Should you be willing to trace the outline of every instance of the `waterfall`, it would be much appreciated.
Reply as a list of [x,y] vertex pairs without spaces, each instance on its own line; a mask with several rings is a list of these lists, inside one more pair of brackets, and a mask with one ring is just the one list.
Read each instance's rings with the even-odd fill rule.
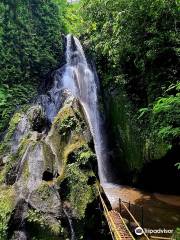
[[105,144],[105,140],[103,135],[102,122],[100,115],[98,103],[97,84],[96,73],[93,72],[88,65],[82,46],[77,38],[67,34],[67,36],[66,62],[67,62],[64,74],[62,80],[63,87],[71,91],[72,94],[78,98],[82,105],[86,115],[90,128],[93,137],[98,163],[98,170],[99,176],[101,183],[106,182],[108,177],[107,168],[107,150]]
[[84,110],[90,129],[94,142],[95,150],[98,162],[98,172],[101,183],[107,182],[108,178],[108,171],[111,172],[108,168],[107,151],[105,142],[105,138],[103,133],[102,120],[100,116],[98,100],[98,95],[97,91],[98,87],[98,81],[97,76],[95,71],[92,71],[88,64],[85,54],[79,40],[75,37],[69,34],[66,38],[67,39],[66,52],[66,63],[63,67],[56,71],[54,79],[54,84],[50,90],[47,95],[42,95],[40,101],[44,108],[48,119],[51,122],[58,112],[61,106],[61,101],[63,98],[62,94],[64,90],[68,90],[74,96],[78,98]]

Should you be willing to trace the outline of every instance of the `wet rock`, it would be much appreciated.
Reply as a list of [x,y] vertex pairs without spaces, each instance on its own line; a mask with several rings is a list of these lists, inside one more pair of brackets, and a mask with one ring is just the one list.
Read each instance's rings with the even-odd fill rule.
[[[94,200],[94,191],[93,187],[94,181],[89,180],[93,174],[88,162],[90,161],[93,154],[87,145],[92,139],[88,125],[82,107],[77,98],[71,96],[69,92],[64,91],[63,96],[63,106],[55,118],[48,133],[44,131],[45,118],[43,110],[39,105],[33,106],[25,113],[21,114],[15,124],[11,133],[8,137],[8,144],[10,144],[13,140],[12,149],[10,145],[10,154],[6,154],[2,157],[7,169],[6,179],[6,183],[14,186],[16,191],[17,198],[19,205],[16,205],[15,209],[11,214],[11,219],[10,224],[13,235],[8,239],[21,240],[29,239],[26,233],[26,227],[29,235],[31,230],[27,227],[41,228],[41,220],[44,219],[43,226],[46,230],[51,228],[50,235],[58,237],[60,233],[61,223],[59,220],[69,217],[80,219],[84,217],[85,211],[88,204]],[[68,189],[64,188],[64,199],[61,200],[60,188],[60,184],[64,179],[68,179]],[[35,219],[28,219],[28,215],[29,209],[39,214],[40,218],[38,223]],[[63,212],[63,200],[67,201],[68,209],[68,215]],[[75,199],[75,195],[79,191],[82,193],[80,199]],[[71,163],[75,164],[75,168],[69,168]],[[24,204],[20,204],[23,198]],[[72,170],[72,180],[70,176]],[[81,181],[77,180],[81,177]],[[16,142],[16,146],[13,145]]]
[[29,194],[33,191],[39,187],[43,180],[43,173],[48,170],[52,172],[55,170],[54,156],[51,149],[45,142],[41,141],[31,141],[20,163],[18,172],[17,179],[18,180],[17,185],[19,189],[19,192],[23,192],[23,188],[28,190]]
[[13,136],[11,140],[11,148],[13,153],[17,151],[19,144],[23,136],[24,137],[29,131],[30,127],[28,119],[26,115],[24,113],[21,117],[21,118],[14,132]]
[[28,111],[27,113],[28,119],[30,123],[30,126],[33,131],[42,132],[44,130],[46,122],[45,120],[45,116],[42,108],[40,105],[35,105],[37,106],[32,106]]
[[27,135],[30,129],[30,125],[27,117],[25,113],[21,112],[17,113],[15,113],[10,122],[9,127],[3,141],[1,142],[0,147],[0,152],[1,158],[7,155],[11,154],[15,154],[17,151],[18,150],[21,139]]
[[81,106],[78,99],[68,94],[68,97],[64,103],[64,105],[55,118],[53,122],[50,130],[47,136],[46,141],[53,151],[58,169],[59,178],[63,177],[63,169],[66,164],[67,160],[69,154],[83,145],[88,143],[91,139],[90,131],[88,126],[84,119],[85,117]]
[[26,240],[27,238],[26,233],[24,227],[25,229],[25,219],[27,215],[28,207],[28,205],[24,199],[20,199],[17,203],[11,215],[11,217],[8,224],[8,238],[14,240]]

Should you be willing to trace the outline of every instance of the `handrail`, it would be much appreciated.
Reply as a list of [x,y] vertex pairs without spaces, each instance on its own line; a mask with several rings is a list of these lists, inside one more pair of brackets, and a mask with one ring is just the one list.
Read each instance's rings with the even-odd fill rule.
[[[100,199],[104,210],[106,219],[108,223],[109,228],[112,236],[113,240],[122,240],[122,238],[119,232],[120,231],[118,231],[113,219],[109,213],[109,211],[105,203],[103,198],[102,197],[100,190],[101,187],[103,189],[101,185],[100,185],[98,181],[97,184],[97,188]],[[131,240],[135,240],[135,239],[127,226],[124,220],[118,211],[118,214],[123,224],[123,225],[126,229],[129,234],[129,236],[133,239]]]
[[135,239],[127,226],[125,222],[120,213],[119,214],[119,215],[125,227],[131,236],[133,240],[134,239],[135,240]]
[[113,232],[115,236],[115,240],[121,240],[121,237],[119,233],[116,228],[115,224],[112,218],[109,213],[109,210],[108,210],[106,205],[102,197],[98,186],[97,187],[99,196],[103,206],[105,213],[107,221],[108,221],[108,218],[110,221],[110,225],[109,222],[108,223],[111,233],[113,239],[114,239]]
[[[152,239],[156,239],[165,240],[172,240],[172,238],[164,237],[155,236],[151,236]],[[174,238],[174,240],[175,240],[175,239]]]
[[[99,182],[96,183],[99,196],[105,213],[105,217],[106,217],[113,240],[115,236],[115,240],[122,240],[122,238],[118,230],[117,229],[113,219],[112,218],[109,213],[109,211],[103,199],[101,194],[100,189],[101,188],[103,189]],[[151,240],[150,239],[146,233],[145,233],[143,229],[140,225],[139,223],[132,214],[123,202],[121,202],[121,203],[130,216],[136,224],[138,227],[142,228],[142,233],[145,237],[147,240]],[[120,213],[118,212],[120,218],[124,226],[129,234],[133,240],[135,240],[135,239],[132,234],[124,220]]]
[[[138,222],[131,213],[127,207],[122,201],[121,203],[124,207],[130,216],[136,224],[137,226],[141,228],[140,224]],[[146,233],[145,233],[143,229],[142,228],[143,232],[142,232],[144,236],[145,236],[147,240],[150,240]]]

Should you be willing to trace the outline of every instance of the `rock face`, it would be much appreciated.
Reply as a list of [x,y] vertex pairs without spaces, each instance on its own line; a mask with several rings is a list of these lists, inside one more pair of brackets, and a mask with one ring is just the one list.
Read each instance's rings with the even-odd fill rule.
[[[38,105],[31,106],[27,111],[16,113],[10,122],[10,126],[4,139],[0,146],[1,171],[0,176],[1,188],[8,189],[13,189],[14,193],[7,196],[12,202],[2,227],[0,227],[0,233],[4,238],[13,239],[65,239],[75,234],[72,228],[72,220],[80,221],[85,218],[86,207],[95,199],[96,195],[93,179],[94,175],[89,164],[95,160],[95,156],[89,146],[91,139],[91,135],[81,105],[77,99],[66,93],[66,97],[62,107],[55,118],[50,128],[46,126],[46,118],[42,107]],[[3,203],[4,199],[0,197],[0,205]]]

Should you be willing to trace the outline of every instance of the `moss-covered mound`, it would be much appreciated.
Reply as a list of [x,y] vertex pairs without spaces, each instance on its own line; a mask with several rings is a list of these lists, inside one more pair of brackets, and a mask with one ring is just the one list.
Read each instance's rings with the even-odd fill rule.
[[90,165],[95,162],[96,158],[89,146],[91,140],[91,136],[88,125],[81,106],[77,99],[68,95],[62,107],[50,127],[46,126],[46,122],[44,112],[40,105],[35,105],[24,111],[17,112],[11,120],[9,128],[1,145],[1,164],[0,177],[1,183],[9,199],[5,203],[3,196],[0,200],[5,208],[2,212],[3,223],[0,228],[0,232],[2,232],[4,239],[17,239],[21,236],[29,237],[32,239],[64,239],[69,238],[72,233],[70,222],[79,222],[77,233],[79,230],[82,237],[85,233],[83,227],[82,221],[87,221],[87,209],[96,199],[95,176]]

